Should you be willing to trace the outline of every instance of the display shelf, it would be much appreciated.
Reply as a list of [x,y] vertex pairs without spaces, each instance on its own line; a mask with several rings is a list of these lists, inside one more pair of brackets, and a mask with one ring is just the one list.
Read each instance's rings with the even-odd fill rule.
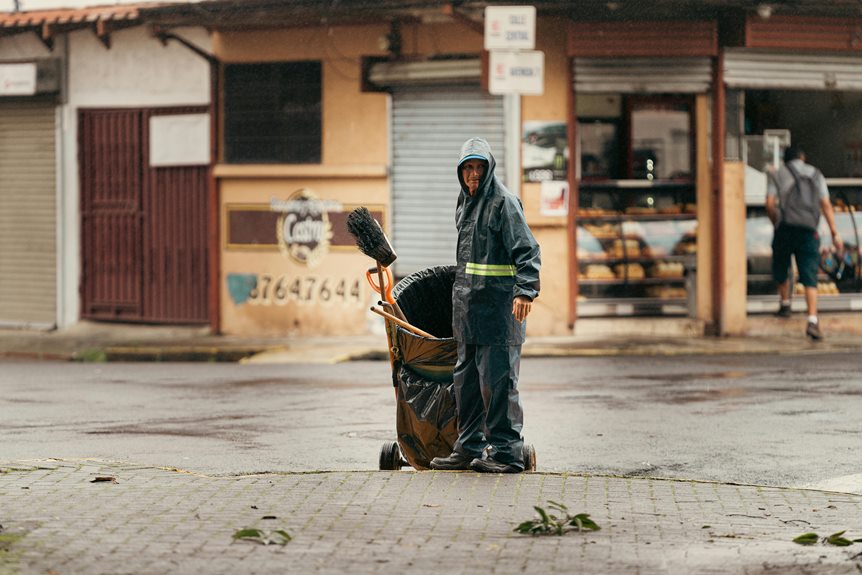
[[616,180],[581,182],[579,188],[579,209],[576,213],[580,294],[585,297],[577,304],[595,315],[672,315],[686,314],[693,304],[697,216],[695,185],[689,181]]
[[696,219],[696,214],[691,213],[671,214],[666,214],[657,213],[653,214],[632,214],[586,215],[579,215],[575,217],[578,222],[587,222],[591,221],[604,222],[637,221],[664,221],[668,220],[673,221],[688,220],[692,220]]
[[636,263],[645,263],[650,264],[664,262],[695,263],[692,255],[655,255],[653,256],[644,256],[632,257],[616,256],[612,257],[604,256],[582,256],[578,261],[583,264],[602,264],[623,262]]
[[691,302],[684,298],[662,298],[642,297],[640,298],[586,298],[578,300],[578,316],[585,317],[645,316],[652,315],[681,316],[689,314],[689,307]]
[[687,279],[683,276],[678,277],[666,277],[626,278],[604,279],[579,279],[579,285],[589,286],[592,285],[599,286],[608,285],[606,286],[619,285],[660,285],[676,283],[684,283]]

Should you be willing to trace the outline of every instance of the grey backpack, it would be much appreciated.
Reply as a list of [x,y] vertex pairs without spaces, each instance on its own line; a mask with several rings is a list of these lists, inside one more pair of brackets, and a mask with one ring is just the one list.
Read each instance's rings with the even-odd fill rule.
[[781,221],[788,224],[816,230],[818,226],[820,217],[820,198],[816,181],[811,177],[800,174],[787,163],[786,167],[795,180],[794,187],[780,198]]

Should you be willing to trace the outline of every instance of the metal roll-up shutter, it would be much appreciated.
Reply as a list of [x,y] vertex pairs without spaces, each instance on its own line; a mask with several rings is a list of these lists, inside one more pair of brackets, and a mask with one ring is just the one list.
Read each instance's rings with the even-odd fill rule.
[[51,105],[31,103],[0,103],[0,325],[43,328],[56,325],[56,188],[55,165],[55,109]]
[[574,87],[576,92],[609,93],[702,93],[709,90],[712,76],[711,59],[704,57],[693,57],[689,58],[574,58]]
[[497,163],[495,172],[498,178],[505,182],[504,115],[503,98],[486,95],[478,87],[464,88],[451,87],[425,88],[405,88],[392,90],[393,218],[393,243],[398,256],[394,265],[397,275],[406,275],[430,266],[454,264],[457,235],[455,227],[455,209],[459,191],[456,169],[462,143],[472,137],[484,137],[490,144]]
[[724,60],[724,81],[729,88],[805,89],[810,90],[862,90],[862,56],[819,54],[773,53],[744,50],[726,50]]

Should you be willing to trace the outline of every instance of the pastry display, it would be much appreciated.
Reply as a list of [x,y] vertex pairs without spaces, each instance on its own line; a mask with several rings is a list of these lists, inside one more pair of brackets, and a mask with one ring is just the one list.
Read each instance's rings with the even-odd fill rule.
[[687,292],[685,288],[676,286],[647,286],[647,296],[662,299],[683,299],[687,297]]
[[578,300],[589,299],[588,306],[619,298],[637,309],[638,300],[644,299],[644,312],[655,313],[656,301],[686,305],[688,295],[684,280],[697,251],[695,190],[677,186],[657,186],[647,189],[621,186],[618,190],[601,188],[599,194],[583,194],[580,199],[589,205],[577,208],[577,253],[579,274],[582,285]]
[[679,278],[684,276],[684,265],[680,262],[674,262],[658,261],[650,269],[650,277],[663,278]]
[[615,239],[607,249],[608,257],[615,258],[636,258],[641,256],[640,242],[635,239]]
[[614,267],[614,271],[618,279],[645,279],[645,271],[642,265],[638,263],[629,263],[627,264],[619,264]]
[[[818,281],[817,290],[818,295],[839,295],[839,291],[835,283],[831,281]],[[794,295],[799,295],[801,296],[805,293],[803,284],[797,282],[794,286]]]
[[597,239],[610,239],[618,236],[618,230],[616,226],[611,223],[597,225],[595,224],[584,224],[584,229]]
[[618,215],[618,211],[596,207],[582,207],[578,209],[578,215],[582,217],[599,216],[611,216]]
[[652,207],[630,206],[625,209],[625,213],[631,215],[647,215],[656,214],[657,212],[656,208]]
[[584,277],[587,279],[616,279],[614,272],[607,265],[601,264],[588,264],[584,271]]

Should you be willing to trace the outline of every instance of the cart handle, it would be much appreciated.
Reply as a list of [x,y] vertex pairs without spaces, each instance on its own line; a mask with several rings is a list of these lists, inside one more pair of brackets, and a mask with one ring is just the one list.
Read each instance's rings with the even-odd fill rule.
[[382,309],[375,306],[371,306],[370,310],[375,313],[395,323],[406,330],[426,338],[437,339],[432,335],[412,325],[405,321],[398,318],[393,315],[388,313]]

